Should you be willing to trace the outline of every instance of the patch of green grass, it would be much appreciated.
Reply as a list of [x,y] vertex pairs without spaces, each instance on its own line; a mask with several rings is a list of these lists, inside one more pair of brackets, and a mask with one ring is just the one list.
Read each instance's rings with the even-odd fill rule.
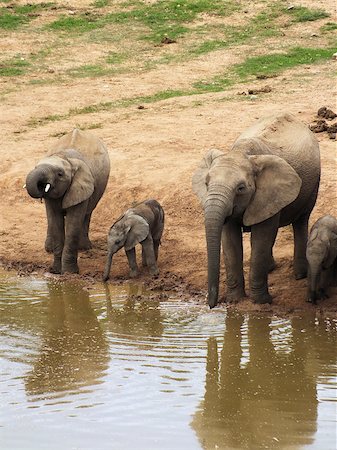
[[322,29],[320,30],[325,31],[332,31],[337,30],[337,23],[335,22],[328,22],[320,28]]
[[291,49],[286,53],[277,53],[258,56],[249,58],[244,62],[234,66],[234,72],[243,80],[252,76],[277,74],[286,69],[298,66],[304,64],[311,64],[321,60],[330,59],[335,50],[330,48],[310,48],[296,47]]
[[30,65],[30,63],[18,55],[17,57],[1,62],[0,63],[0,76],[8,76],[6,77],[15,76],[19,76],[25,74],[27,69]]
[[219,92],[224,90],[233,84],[233,81],[230,77],[226,76],[216,76],[210,81],[205,80],[194,83],[193,86],[195,89],[194,93],[196,94],[200,93],[213,92]]
[[310,9],[306,7],[300,6],[294,6],[293,8],[284,10],[286,13],[293,17],[293,21],[296,22],[300,22],[315,21],[320,19],[325,18],[330,16],[330,14],[323,10],[319,9]]
[[14,30],[28,22],[34,18],[34,13],[39,11],[43,9],[47,9],[54,5],[54,3],[43,3],[31,4],[29,3],[25,5],[13,5],[9,11],[6,7],[0,8],[0,28],[7,30]]
[[119,64],[125,60],[126,56],[123,54],[111,51],[106,58],[106,63],[116,65],[114,64]]
[[99,19],[100,18],[93,15],[87,14],[89,15],[69,16],[71,17],[66,16],[62,16],[55,21],[47,25],[48,29],[72,33],[84,33],[95,29],[104,26]]
[[34,13],[40,11],[44,9],[50,9],[50,8],[55,6],[55,3],[51,2],[43,2],[34,4],[29,3],[22,5],[14,5],[13,10],[18,14],[24,15]]
[[78,78],[93,77],[99,77],[104,76],[110,73],[111,73],[111,69],[108,69],[100,65],[84,65],[71,69],[67,72],[70,76]]
[[0,29],[10,30],[14,30],[16,29],[23,24],[27,23],[29,20],[29,18],[25,16],[4,12],[4,8],[0,8]]
[[131,21],[142,24],[148,27],[151,31],[147,36],[148,39],[158,41],[164,36],[175,38],[189,31],[186,25],[194,20],[201,13],[208,13],[214,15],[227,16],[239,8],[238,3],[233,0],[161,0],[150,4],[144,4],[137,2],[133,9],[110,14],[105,17],[106,22],[123,23],[127,23]]
[[275,37],[280,35],[280,30],[278,25],[273,21],[283,13],[277,3],[266,10],[256,15],[245,25],[240,26],[230,25],[218,27],[215,31],[223,33],[223,39],[207,40],[191,49],[191,54],[196,56],[214,51],[235,45],[239,45],[245,42],[250,41],[253,37],[255,43],[259,40],[269,37]]
[[96,8],[103,8],[109,5],[110,4],[110,0],[97,0],[95,1],[90,5]]

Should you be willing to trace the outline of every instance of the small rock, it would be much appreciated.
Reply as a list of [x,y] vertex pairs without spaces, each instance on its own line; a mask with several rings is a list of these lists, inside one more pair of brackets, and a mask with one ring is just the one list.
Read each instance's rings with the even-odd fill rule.
[[317,112],[317,116],[322,117],[326,118],[324,119],[329,119],[331,120],[337,117],[337,114],[335,113],[330,109],[324,106],[324,107],[319,108]]
[[337,60],[337,52],[333,54],[332,57],[333,59]]
[[332,140],[336,140],[336,133],[330,132],[328,132],[328,137]]
[[337,122],[327,127],[327,132],[330,133],[337,133]]
[[317,120],[316,123],[311,124],[309,127],[310,130],[316,133],[322,132],[326,131],[328,126],[327,125],[325,121],[326,120]]
[[253,95],[261,93],[268,93],[272,91],[271,87],[270,86],[266,86],[264,87],[253,89],[248,89],[248,93],[249,95]]
[[141,105],[140,104],[137,108],[137,109],[142,110],[146,109],[145,108],[145,106]]
[[176,40],[174,40],[166,36],[163,39],[162,37],[161,44],[169,44],[176,43]]

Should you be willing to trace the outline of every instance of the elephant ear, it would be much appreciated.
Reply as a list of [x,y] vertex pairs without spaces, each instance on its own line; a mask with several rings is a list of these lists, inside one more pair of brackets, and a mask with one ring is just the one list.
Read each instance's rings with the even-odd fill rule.
[[207,176],[210,169],[214,160],[218,157],[224,155],[221,151],[217,149],[210,149],[205,155],[199,167],[194,174],[192,178],[192,186],[193,190],[200,200],[203,205],[204,203],[207,192]]
[[94,185],[94,179],[90,170],[87,164],[83,161],[79,159],[75,158],[68,158],[69,163],[70,162],[72,170],[72,180],[70,185],[68,189],[63,198],[62,204],[62,208],[65,209],[76,205],[86,200],[93,194],[95,186]]
[[300,191],[302,181],[296,172],[286,161],[279,157],[274,155],[254,155],[249,158],[254,167],[256,188],[255,193],[243,216],[243,222],[245,226],[251,226],[268,219],[276,214],[296,199]]
[[139,243],[143,241],[148,236],[149,232],[149,226],[144,218],[136,214],[132,214],[126,221],[125,224],[130,227],[126,240],[125,245],[125,250],[127,251],[135,247]]
[[337,235],[334,233],[332,233],[332,235],[330,239],[328,253],[327,257],[324,261],[323,263],[323,267],[324,269],[328,269],[333,264],[337,257]]

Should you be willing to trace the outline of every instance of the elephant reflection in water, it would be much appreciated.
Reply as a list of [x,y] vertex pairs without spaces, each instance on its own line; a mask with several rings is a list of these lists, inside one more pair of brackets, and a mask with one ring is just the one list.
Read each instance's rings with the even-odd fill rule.
[[25,384],[28,393],[39,395],[47,393],[58,392],[76,389],[82,386],[87,386],[98,384],[108,366],[109,359],[108,352],[108,346],[97,318],[90,304],[88,292],[78,286],[67,284],[49,283],[48,315],[47,324],[44,331],[40,353],[31,370],[26,377]]
[[150,298],[148,293],[144,290],[143,286],[135,284],[128,286],[128,295],[122,307],[118,306],[114,307],[112,299],[113,295],[111,292],[112,285],[105,285],[107,305],[108,329],[117,334],[133,336],[136,339],[140,339],[143,337],[148,337],[157,338],[161,337],[164,329],[162,315],[160,309],[160,301],[156,298]]
[[276,351],[270,338],[270,318],[249,318],[248,333],[250,354],[248,363],[241,365],[241,331],[244,320],[241,315],[227,317],[224,342],[219,361],[217,343],[214,337],[209,338],[208,345],[205,394],[204,399],[193,419],[192,426],[205,449],[222,449],[297,448],[312,443],[316,432],[317,410],[316,385],[318,373],[315,361],[325,358],[324,364],[333,366],[335,362],[335,355],[321,355],[320,349],[326,348],[328,339],[333,338],[325,331],[324,324],[315,327],[313,317],[306,324],[303,319],[293,320],[292,350],[288,353]]

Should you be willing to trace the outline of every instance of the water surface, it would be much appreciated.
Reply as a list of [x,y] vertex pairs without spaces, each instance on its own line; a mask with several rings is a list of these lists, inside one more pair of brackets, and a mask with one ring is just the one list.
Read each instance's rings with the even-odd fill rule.
[[255,315],[227,314],[225,309],[211,310],[193,301],[164,300],[136,285],[125,287],[100,284],[87,288],[79,284],[61,283],[48,279],[6,277],[0,280],[0,448],[6,450],[91,450],[95,448],[99,450],[262,449],[336,449],[336,355],[337,323],[335,319],[319,319],[313,315],[289,319]]

